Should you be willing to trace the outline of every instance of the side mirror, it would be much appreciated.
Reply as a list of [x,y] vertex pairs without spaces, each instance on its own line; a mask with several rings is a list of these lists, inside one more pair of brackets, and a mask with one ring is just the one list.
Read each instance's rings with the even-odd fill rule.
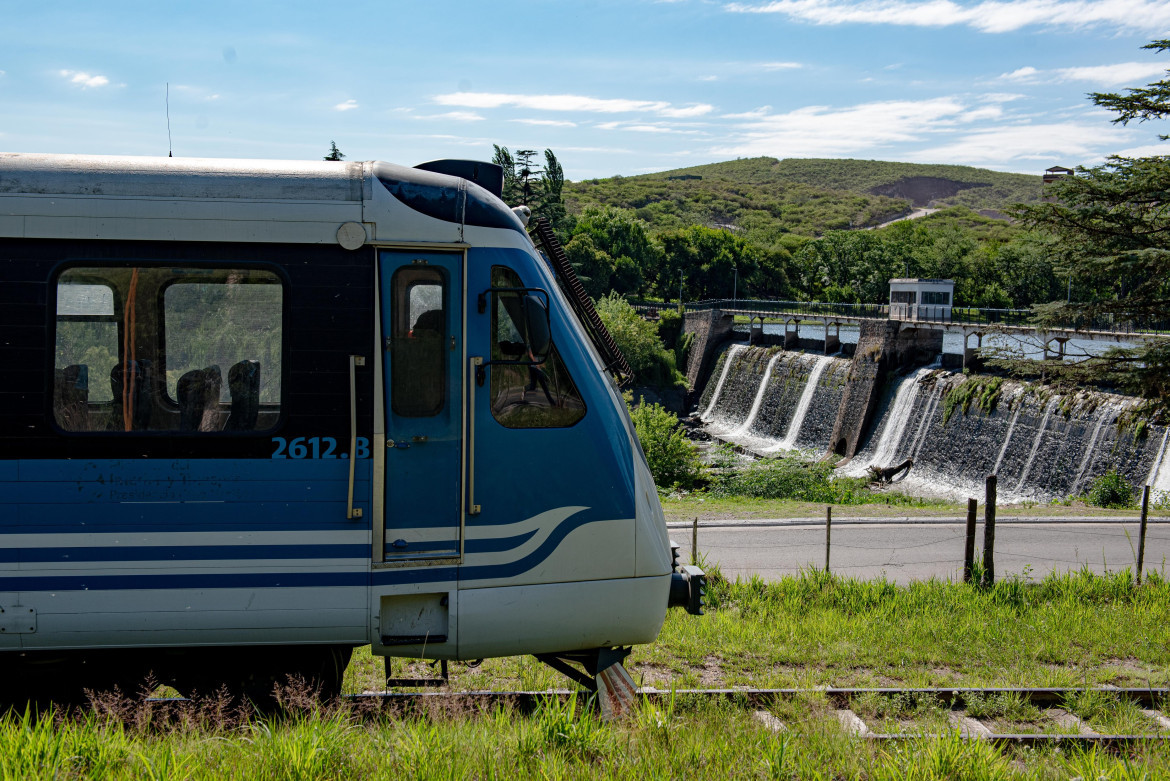
[[543,302],[536,296],[526,294],[523,299],[523,307],[524,323],[529,350],[538,363],[542,363],[549,352],[551,342],[549,316],[547,309]]

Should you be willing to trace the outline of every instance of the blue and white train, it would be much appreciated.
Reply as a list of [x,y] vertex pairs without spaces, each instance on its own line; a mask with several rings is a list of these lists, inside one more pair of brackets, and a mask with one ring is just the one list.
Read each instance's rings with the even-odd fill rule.
[[564,671],[590,677],[623,659],[623,647],[655,639],[669,602],[698,611],[701,573],[676,566],[653,481],[616,385],[545,258],[537,252],[520,218],[500,200],[498,166],[449,160],[412,168],[377,162],[298,162],[5,154],[0,156],[0,654],[3,700],[138,683],[148,672],[186,692],[226,683],[257,695],[283,674],[300,672],[335,693],[353,647],[371,643],[374,654],[454,661],[534,653]]

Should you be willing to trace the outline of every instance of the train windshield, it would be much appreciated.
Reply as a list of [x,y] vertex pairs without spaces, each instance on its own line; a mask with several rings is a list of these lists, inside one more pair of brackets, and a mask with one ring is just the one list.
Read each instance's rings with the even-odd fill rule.
[[[523,293],[502,291],[496,294],[492,326],[492,352],[491,383],[492,413],[497,421],[509,428],[543,428],[572,426],[586,415],[585,404],[555,346],[551,344],[542,363],[506,363],[510,361],[534,361],[540,358],[531,353],[525,340]],[[523,284],[516,272],[504,266],[494,266],[492,270],[492,287],[497,288],[522,288]]]

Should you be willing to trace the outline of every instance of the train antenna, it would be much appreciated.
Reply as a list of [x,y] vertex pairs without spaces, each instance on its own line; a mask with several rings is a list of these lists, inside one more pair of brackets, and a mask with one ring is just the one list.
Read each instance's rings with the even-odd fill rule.
[[171,130],[169,112],[169,81],[166,84],[166,116],[168,136],[168,157],[173,157],[173,149],[171,135]]

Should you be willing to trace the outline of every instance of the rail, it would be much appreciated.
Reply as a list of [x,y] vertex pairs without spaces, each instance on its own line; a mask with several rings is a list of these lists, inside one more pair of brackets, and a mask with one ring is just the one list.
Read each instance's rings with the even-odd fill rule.
[[[1170,333],[1170,319],[1142,318],[1101,315],[1095,317],[1073,316],[1039,326],[1036,312],[1031,309],[1003,309],[896,304],[864,304],[746,299],[712,299],[685,303],[682,308],[689,313],[715,310],[758,317],[789,317],[793,316],[830,317],[850,321],[893,320],[954,325],[975,325],[1006,326],[1039,330],[1118,334],[1153,335]],[[677,309],[679,305],[636,300],[630,302],[641,314],[653,314],[662,309]]]

